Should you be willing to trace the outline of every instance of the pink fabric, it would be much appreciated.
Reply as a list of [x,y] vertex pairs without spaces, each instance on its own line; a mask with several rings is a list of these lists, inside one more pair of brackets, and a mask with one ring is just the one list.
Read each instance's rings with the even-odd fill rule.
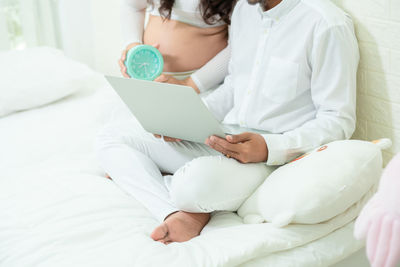
[[366,238],[366,246],[368,259],[373,267],[389,267],[396,266],[400,261],[400,154],[398,154],[389,164],[384,171],[380,183],[378,192],[374,196],[367,204],[362,211],[355,224],[355,236],[358,240]]

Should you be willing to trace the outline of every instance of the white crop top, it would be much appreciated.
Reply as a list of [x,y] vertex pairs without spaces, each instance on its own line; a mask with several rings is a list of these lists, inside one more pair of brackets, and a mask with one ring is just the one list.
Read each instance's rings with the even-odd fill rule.
[[[143,43],[143,35],[145,23],[146,10],[150,15],[160,16],[158,9],[160,4],[159,0],[154,0],[154,7],[148,5],[147,0],[122,0],[121,11],[121,19],[122,31],[125,42],[126,45],[137,42],[138,43]],[[214,88],[223,81],[228,72],[228,64],[230,56],[230,49],[227,47],[218,54],[201,68],[192,74],[191,77],[201,92]],[[171,13],[171,19],[202,28],[216,27],[226,24],[222,20],[212,25],[205,23],[199,9],[199,0],[176,0]]]
[[[204,21],[199,9],[199,1],[193,0],[176,0],[172,9],[171,15],[171,19],[185,23],[202,28],[206,28],[220,26],[226,23],[223,21],[219,21],[212,25],[208,24]],[[154,7],[149,7],[148,12],[152,15],[157,16],[161,16],[158,10],[160,6],[160,1],[154,1]],[[215,16],[216,22],[219,18],[219,16]]]

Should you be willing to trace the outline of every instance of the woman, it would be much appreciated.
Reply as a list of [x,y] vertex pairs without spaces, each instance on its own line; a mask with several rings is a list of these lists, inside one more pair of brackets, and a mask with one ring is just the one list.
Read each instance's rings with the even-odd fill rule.
[[[144,0],[123,0],[122,20],[124,27],[124,33],[127,45],[119,62],[122,74],[127,78],[126,69],[123,63],[128,50],[135,46],[143,43],[152,45],[156,44],[164,59],[164,74],[157,78],[156,81],[187,85],[191,86],[196,92],[201,93],[213,88],[222,82],[227,72],[227,67],[230,55],[227,45],[228,27],[235,0],[157,0],[151,3]],[[167,146],[185,146],[184,142],[175,142],[167,143],[163,141],[180,141],[175,139],[166,137],[162,140],[157,139],[151,134],[138,130],[128,120],[121,123],[114,123],[105,127],[97,136],[95,148],[101,165],[106,172],[111,175],[114,182],[129,194],[133,196],[140,202],[157,218],[163,223],[152,232],[151,236],[154,240],[167,244],[173,241],[185,241],[199,234],[201,226],[209,220],[209,213],[188,213],[170,208],[171,202],[168,190],[169,179],[162,176],[160,170],[171,173],[177,169],[164,168],[160,165],[155,166],[149,157],[140,151],[141,147],[136,145],[136,138],[145,138],[156,144],[160,142]],[[184,235],[175,240],[166,238],[170,238],[173,231],[164,236],[166,221],[168,217],[170,221],[174,220],[177,226],[190,226]],[[156,166],[151,176],[136,175],[137,169]],[[145,13],[148,7],[152,7],[146,29],[144,30]],[[178,214],[187,217],[186,225],[182,224],[182,219],[171,214]],[[162,200],[160,206],[154,205],[155,200]],[[192,223],[188,224],[189,219]]]
[[[190,86],[200,93],[215,87],[222,82],[227,73],[227,67],[230,55],[229,47],[227,47],[228,27],[235,0],[158,0],[154,1],[138,0],[124,0],[122,7],[122,17],[123,33],[126,43],[126,47],[119,62],[122,74],[128,77],[124,63],[128,50],[142,43],[156,46],[164,57],[164,74],[155,81],[179,84]],[[149,18],[146,28],[144,29],[146,8],[149,10]]]

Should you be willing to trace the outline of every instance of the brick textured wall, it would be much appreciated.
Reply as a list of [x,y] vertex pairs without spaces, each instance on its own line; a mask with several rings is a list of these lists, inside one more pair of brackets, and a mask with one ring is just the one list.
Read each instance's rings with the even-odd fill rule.
[[334,2],[352,16],[355,24],[356,32],[360,47],[361,60],[358,74],[357,125],[357,129],[353,137],[355,139],[372,140],[384,137],[390,138],[393,142],[392,148],[384,151],[384,159],[386,164],[395,154],[400,152],[400,0],[334,0]]

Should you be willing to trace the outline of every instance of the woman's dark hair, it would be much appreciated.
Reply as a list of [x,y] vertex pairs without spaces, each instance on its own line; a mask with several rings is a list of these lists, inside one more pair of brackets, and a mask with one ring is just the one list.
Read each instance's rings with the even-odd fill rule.
[[[207,24],[211,25],[216,23],[220,21],[224,21],[225,23],[230,24],[230,17],[237,0],[200,0],[199,6],[203,19]],[[160,0],[159,12],[162,17],[166,19],[170,19],[171,17],[172,9],[175,3],[175,0]],[[149,4],[153,5],[153,0],[147,0]]]

